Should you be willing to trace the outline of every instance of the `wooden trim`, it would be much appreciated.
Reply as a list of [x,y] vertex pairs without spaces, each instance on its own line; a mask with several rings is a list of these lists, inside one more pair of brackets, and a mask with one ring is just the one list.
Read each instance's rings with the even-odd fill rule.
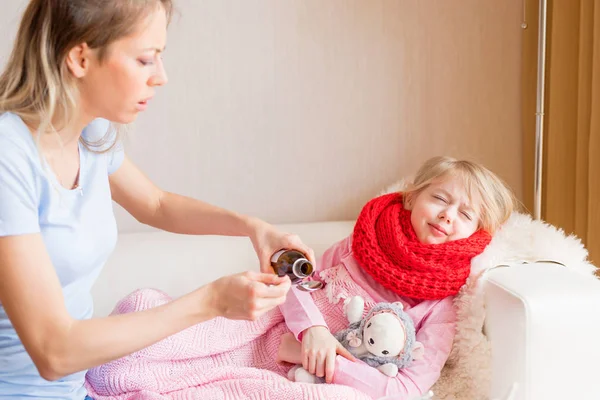
[[598,267],[600,267],[600,158],[600,112],[597,111],[600,109],[600,5],[597,0],[589,0],[594,11],[589,13],[594,15],[593,39],[593,56],[591,70],[591,82],[590,89],[591,95],[590,106],[590,110],[595,110],[591,115],[589,147],[589,174],[588,178],[589,186],[587,245],[591,261]]
[[591,109],[592,94],[590,89],[592,82],[592,55],[594,16],[593,17],[594,0],[581,0],[580,21],[579,62],[578,75],[578,86],[579,90],[576,141],[576,153],[577,157],[576,164],[575,184],[576,188],[575,195],[575,230],[584,241],[587,237],[588,227],[589,177]]
[[539,0],[524,0],[526,9],[527,21],[527,28],[523,30],[522,47],[521,92],[522,99],[521,108],[522,149],[523,171],[522,182],[523,204],[526,212],[533,213],[534,201],[535,144],[537,84],[537,58],[538,38],[539,16]]
[[548,39],[547,88],[545,143],[543,188],[543,218],[551,224],[561,227],[568,234],[575,232],[575,185],[579,90],[578,86],[579,52],[580,0],[575,0],[550,2],[548,17]]

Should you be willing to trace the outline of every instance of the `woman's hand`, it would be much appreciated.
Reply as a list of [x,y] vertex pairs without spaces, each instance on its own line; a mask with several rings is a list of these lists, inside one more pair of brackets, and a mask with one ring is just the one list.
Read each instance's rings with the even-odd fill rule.
[[347,349],[346,350],[325,326],[314,326],[305,330],[302,339],[302,353],[301,355],[303,368],[309,372],[319,377],[326,376],[326,383],[331,383],[333,379],[335,364],[335,357],[338,354],[352,361],[356,361],[356,359]]
[[259,259],[260,265],[260,270],[265,273],[273,273],[271,266],[271,258],[273,254],[282,249],[292,249],[302,252],[313,265],[315,265],[314,251],[303,243],[298,236],[280,231],[273,226],[263,221],[258,221],[254,223],[250,238]]
[[279,277],[272,273],[266,274],[252,271],[221,277],[210,284],[210,306],[214,311],[214,315],[236,320],[242,319],[247,320],[255,320],[270,310],[284,302],[291,285],[289,277]]

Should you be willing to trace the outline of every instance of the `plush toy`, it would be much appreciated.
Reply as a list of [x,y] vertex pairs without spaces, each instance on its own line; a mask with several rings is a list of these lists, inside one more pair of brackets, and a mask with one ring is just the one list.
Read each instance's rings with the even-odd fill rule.
[[[421,358],[425,352],[422,344],[416,340],[414,324],[411,318],[403,309],[402,303],[377,303],[363,319],[364,301],[361,296],[354,296],[345,302],[344,310],[350,324],[348,328],[335,334],[336,339],[357,358],[374,367],[387,376],[393,377],[397,375],[399,369],[409,366],[413,361]],[[300,366],[295,366],[288,375],[293,380],[314,383],[322,381],[305,370]]]

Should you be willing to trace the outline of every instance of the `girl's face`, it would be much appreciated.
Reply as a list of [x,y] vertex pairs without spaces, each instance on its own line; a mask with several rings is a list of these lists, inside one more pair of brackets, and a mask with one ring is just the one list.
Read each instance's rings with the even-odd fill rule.
[[408,201],[411,212],[411,223],[420,242],[428,244],[437,244],[467,238],[478,230],[480,222],[480,202],[470,199],[461,179],[453,176],[449,176],[436,181]]
[[154,95],[154,89],[167,83],[167,78],[160,53],[165,49],[167,26],[167,18],[163,6],[158,6],[145,20],[141,22],[140,27],[134,34],[116,41],[110,45],[101,64],[98,60],[94,51],[87,49],[89,56],[87,70],[79,79],[80,101],[84,115],[93,118],[101,117],[119,123],[126,124],[135,120],[139,112],[145,110],[149,101]]

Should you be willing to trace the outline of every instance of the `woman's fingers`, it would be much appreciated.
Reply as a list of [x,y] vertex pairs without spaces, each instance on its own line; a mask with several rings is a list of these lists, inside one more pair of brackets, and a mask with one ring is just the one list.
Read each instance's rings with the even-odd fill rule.
[[253,273],[250,279],[254,279],[253,287],[255,296],[258,298],[278,298],[286,296],[291,286],[291,280],[287,277],[279,277],[273,274]]
[[313,249],[303,243],[299,236],[295,235],[288,235],[288,247],[295,249],[303,253],[314,266],[316,262]]
[[239,274],[223,277],[212,283],[212,286],[216,292],[214,297],[220,300],[215,304],[218,311],[218,315],[231,319],[238,319],[255,320],[265,313],[283,303],[291,286],[291,282],[288,277],[280,278],[272,274],[265,274],[254,272],[245,272]]

